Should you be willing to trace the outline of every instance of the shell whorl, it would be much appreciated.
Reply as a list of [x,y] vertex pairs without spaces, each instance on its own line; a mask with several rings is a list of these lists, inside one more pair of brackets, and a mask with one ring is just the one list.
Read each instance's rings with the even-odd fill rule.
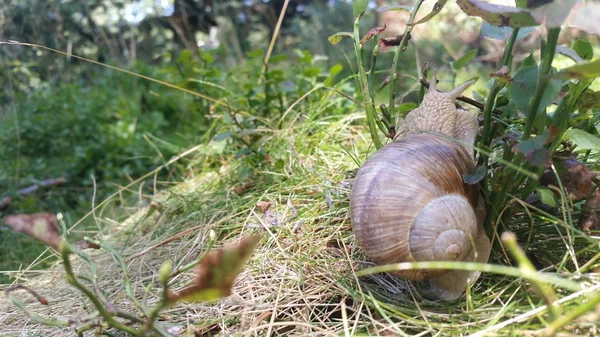
[[[451,141],[435,135],[419,134],[393,142],[382,148],[365,163],[356,176],[351,195],[351,218],[353,229],[361,247],[372,260],[379,264],[420,261],[453,260],[450,256],[455,253],[455,259],[462,259],[469,254],[472,237],[478,233],[477,217],[474,211],[479,201],[477,186],[465,184],[462,180],[462,174],[472,172],[473,164],[465,150]],[[424,280],[437,272],[413,270],[399,273],[404,277],[417,280]]]
[[[399,130],[399,136],[391,143],[381,148],[365,162],[355,177],[350,198],[350,211],[352,226],[359,245],[372,261],[378,264],[423,261],[470,261],[487,262],[491,248],[490,243],[482,227],[485,210],[477,185],[468,185],[463,180],[463,175],[472,173],[474,168],[473,149],[468,149],[447,138],[452,138],[464,144],[473,144],[478,128],[476,115],[456,107],[453,100],[474,82],[466,82],[447,93],[437,91],[435,73],[421,106],[408,114]],[[462,271],[418,270],[406,270],[395,272],[408,279],[417,280],[431,279],[433,296],[450,301],[455,300],[464,293],[467,282],[476,279],[479,274]]]

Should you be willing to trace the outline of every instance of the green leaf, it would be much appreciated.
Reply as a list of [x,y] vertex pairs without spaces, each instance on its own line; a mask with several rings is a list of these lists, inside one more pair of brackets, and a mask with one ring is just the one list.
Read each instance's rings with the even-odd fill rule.
[[377,12],[382,13],[380,12],[393,11],[404,11],[411,12],[413,8],[412,6],[404,5],[396,5],[392,6],[384,6],[377,9]]
[[309,51],[305,50],[296,49],[295,52],[301,62],[307,64],[307,63],[311,63],[313,60],[313,56]]
[[368,0],[354,0],[353,7],[353,13],[354,17],[358,18],[359,17],[365,12],[368,5]]
[[259,58],[264,56],[264,50],[260,49],[259,49],[252,51],[248,52],[247,57],[250,58]]
[[307,77],[314,78],[312,77],[317,77],[320,73],[321,72],[321,68],[319,67],[311,67],[304,70],[303,70],[302,74]]
[[453,66],[455,70],[459,70],[463,68],[465,66],[475,57],[477,53],[477,49],[474,49],[467,52],[457,60],[454,62]]
[[600,59],[592,62],[587,62],[581,63],[562,69],[556,76],[560,78],[584,78],[591,79],[595,78],[600,77]]
[[589,150],[600,151],[600,138],[584,131],[579,129],[570,129],[567,133],[567,137],[581,149]]
[[473,185],[478,183],[483,180],[486,174],[486,170],[484,166],[477,166],[471,174],[463,174],[463,180],[466,184]]
[[336,64],[330,68],[329,72],[331,76],[335,76],[340,73],[343,69],[343,66],[340,64],[338,63]]
[[523,8],[527,8],[527,4],[528,0],[515,0],[515,5],[518,7]]
[[285,54],[280,54],[272,56],[269,60],[269,64],[272,64],[281,62],[289,59],[289,56]]
[[593,49],[591,43],[585,40],[579,39],[574,43],[573,48],[573,49],[582,59],[590,61],[593,57]]
[[229,131],[225,131],[225,132],[215,135],[216,136],[212,139],[216,142],[218,142],[228,138],[231,136],[231,132]]
[[553,191],[545,187],[539,187],[536,189],[536,193],[542,202],[547,205],[551,207],[556,207],[557,205],[555,197]]
[[[528,113],[530,101],[535,95],[539,68],[537,67],[526,66],[522,68],[515,74],[509,87],[510,94],[512,102],[515,104],[520,112],[526,115]],[[559,94],[562,86],[562,81],[558,80],[551,80],[548,84],[536,113],[538,114],[555,101]]]
[[331,44],[336,45],[341,41],[343,37],[348,37],[353,38],[352,33],[348,32],[339,32],[335,34],[328,37],[328,40]]
[[209,53],[200,51],[199,55],[201,59],[209,64],[213,63],[215,60],[213,55]]
[[580,113],[586,111],[590,109],[600,109],[600,91],[597,92],[590,89],[587,89],[580,95],[577,101],[577,108],[580,109]]
[[524,155],[527,162],[533,166],[544,167],[552,162],[552,155],[544,146],[552,141],[558,132],[558,128],[554,127],[550,127],[540,135],[518,143],[513,146],[513,151],[521,153]]
[[418,21],[412,24],[413,26],[424,23],[430,20],[434,17],[442,10],[445,5],[447,1],[448,0],[438,0],[434,5],[434,6],[431,12],[429,13],[424,17]]
[[191,51],[187,49],[183,49],[185,50],[182,50],[178,57],[177,62],[180,63],[187,64],[191,62],[193,58],[193,55]]
[[[481,36],[492,39],[504,41],[508,39],[512,35],[513,27],[501,27],[493,25],[487,22],[483,22],[481,30]],[[520,40],[524,38],[536,29],[533,27],[522,27],[517,35],[517,40]]]

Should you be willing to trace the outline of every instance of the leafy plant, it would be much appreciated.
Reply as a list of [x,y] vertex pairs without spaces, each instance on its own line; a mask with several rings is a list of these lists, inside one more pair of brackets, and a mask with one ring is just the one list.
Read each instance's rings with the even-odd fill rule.
[[[481,1],[469,0],[457,2],[465,14],[483,18],[482,34],[489,38],[505,41],[503,58],[496,71],[491,74],[486,87],[485,97],[478,93],[478,100],[460,99],[481,108],[483,114],[482,131],[476,142],[478,166],[474,173],[464,177],[467,184],[480,183],[485,197],[487,212],[485,227],[494,239],[511,229],[511,218],[517,211],[508,209],[507,205],[518,201],[524,212],[539,212],[539,201],[553,209],[561,207],[567,211],[568,218],[556,235],[568,234],[570,247],[598,244],[596,240],[588,235],[582,235],[581,230],[600,230],[594,206],[598,201],[595,192],[598,187],[597,173],[587,167],[598,164],[593,159],[600,151],[597,124],[600,119],[600,108],[588,98],[597,94],[589,88],[593,81],[600,76],[600,60],[594,60],[592,44],[582,39],[571,42],[572,48],[557,45],[562,25],[573,8],[578,20],[591,19],[598,13],[596,4],[582,5],[574,9],[575,1],[544,1],[542,5],[528,1],[516,1],[517,7],[491,5]],[[379,10],[409,11],[410,15],[404,34],[388,40],[377,40],[377,34],[385,30],[386,26],[373,28],[361,38],[358,22],[368,6],[366,1],[356,0],[354,4],[354,32],[341,32],[330,36],[330,42],[336,44],[346,37],[351,37],[358,64],[357,74],[366,114],[368,128],[375,150],[383,146],[380,135],[394,139],[395,121],[401,110],[395,107],[396,73],[398,56],[406,47],[413,27],[434,17],[443,7],[446,1],[438,1],[432,12],[415,23],[415,16],[423,1],[415,1],[414,6],[390,6]],[[532,53],[514,68],[513,50],[515,42],[537,25],[543,25],[548,31],[546,38],[541,41],[539,59]],[[395,49],[395,56],[391,68],[390,80],[379,86],[371,81],[378,53],[382,47]],[[383,85],[391,86],[388,106],[381,105],[379,112],[374,105],[374,91]],[[477,53],[471,50],[451,64],[454,74],[466,66]],[[568,56],[575,64],[559,70],[552,65],[558,52]],[[572,220],[573,204],[584,200],[587,211],[580,214],[579,227]],[[551,312],[552,323],[548,328],[554,331],[566,322],[555,312]],[[369,39],[374,39],[369,69],[363,49]],[[421,94],[425,84],[426,70],[421,76]],[[496,248],[504,250],[502,243],[496,240]],[[571,266],[569,273],[577,273],[577,266]],[[540,177],[557,177],[551,182]],[[558,206],[555,198],[562,200],[563,204]],[[600,298],[594,297],[593,302],[598,303]],[[504,256],[497,257],[507,262]],[[546,292],[545,299],[551,298]]]

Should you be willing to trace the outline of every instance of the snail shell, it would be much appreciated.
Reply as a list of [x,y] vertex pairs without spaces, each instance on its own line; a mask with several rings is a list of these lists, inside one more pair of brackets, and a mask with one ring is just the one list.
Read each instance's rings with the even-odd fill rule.
[[[352,227],[359,245],[374,263],[382,264],[423,261],[487,261],[491,247],[482,225],[486,213],[477,185],[466,184],[461,177],[474,171],[474,163],[472,152],[448,138],[455,138],[465,141],[472,141],[477,131],[476,116],[456,108],[453,101],[470,83],[460,86],[449,94],[435,91],[435,73],[430,89],[420,107],[409,113],[400,131],[400,137],[380,149],[365,162],[355,177],[350,199],[350,207]],[[435,297],[448,301],[456,300],[463,294],[469,280],[473,282],[480,274],[463,271],[433,270],[408,270],[394,272],[400,276],[413,280],[431,280],[432,290]],[[423,133],[424,131],[438,132],[443,135]]]

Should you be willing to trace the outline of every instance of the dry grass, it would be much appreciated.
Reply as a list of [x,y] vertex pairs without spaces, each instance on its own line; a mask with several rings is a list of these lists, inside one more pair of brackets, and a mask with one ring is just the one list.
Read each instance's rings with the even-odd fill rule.
[[[238,162],[222,167],[219,172],[204,173],[164,192],[156,199],[160,212],[149,213],[150,207],[140,208],[126,222],[118,223],[99,213],[97,221],[106,235],[98,238],[122,251],[129,265],[129,274],[136,296],[149,304],[157,303],[159,294],[157,274],[160,264],[169,259],[177,266],[190,261],[205,250],[210,230],[216,231],[218,246],[233,241],[248,233],[262,232],[263,238],[235,285],[233,294],[217,303],[193,303],[179,305],[167,311],[160,324],[177,336],[206,336],[213,334],[224,336],[337,336],[341,335],[426,336],[467,335],[479,332],[481,336],[508,335],[538,336],[542,333],[548,318],[543,302],[527,281],[486,273],[468,293],[456,304],[434,303],[421,298],[417,290],[422,285],[385,275],[357,278],[353,272],[369,265],[356,245],[347,213],[349,189],[348,171],[355,169],[356,164],[340,145],[344,145],[354,155],[364,158],[367,141],[361,129],[353,128],[350,117],[337,121],[306,122],[304,126],[275,132],[265,145],[269,153],[277,153],[284,158],[284,168],[276,171],[256,171],[253,189],[239,196],[232,191],[243,182],[238,180]],[[77,291],[67,285],[60,264],[46,271],[23,271],[18,279],[50,300],[48,308],[35,303],[27,295],[19,295],[31,309],[47,317],[79,317],[89,312],[90,306]],[[33,322],[2,296],[0,302],[0,334],[4,336],[74,336],[72,328],[47,327]],[[112,255],[103,251],[91,251],[99,267],[99,284],[109,299],[124,309],[135,309],[123,289],[123,274]],[[532,242],[538,251],[558,257],[557,264],[564,260],[565,247],[553,241],[560,230],[554,225],[540,223],[541,228],[532,235]],[[586,302],[585,294],[600,289],[600,275],[589,272],[578,277],[585,290],[575,294],[558,291],[564,313]],[[565,326],[561,335],[595,335],[599,334],[598,311],[581,317]],[[197,231],[134,258],[132,256],[192,226],[200,226]],[[520,219],[511,225],[516,232],[531,225],[524,213]],[[182,274],[171,285],[178,289],[190,279],[191,274]],[[265,215],[255,206],[259,200],[273,203]],[[577,258],[584,262],[591,252],[582,248],[576,251]],[[74,267],[85,273],[84,265],[74,258]],[[582,247],[587,247],[592,238],[582,238]],[[145,289],[150,284],[155,285],[147,294]],[[355,144],[362,144],[360,149],[354,150]]]

